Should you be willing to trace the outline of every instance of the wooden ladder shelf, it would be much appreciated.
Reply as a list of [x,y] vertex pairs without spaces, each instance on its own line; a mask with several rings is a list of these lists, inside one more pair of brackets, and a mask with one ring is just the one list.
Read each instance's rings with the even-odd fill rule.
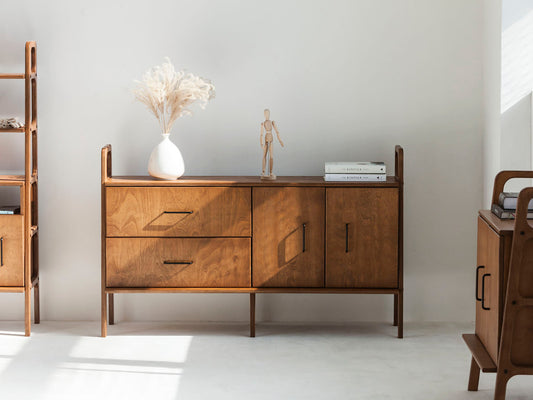
[[38,173],[37,140],[37,95],[36,42],[26,42],[25,51],[25,73],[0,73],[0,79],[19,79],[25,81],[25,123],[23,128],[0,128],[0,134],[7,133],[25,133],[25,167],[24,175],[0,175],[0,186],[20,186],[20,215],[0,215],[0,238],[1,242],[0,251],[0,293],[25,293],[25,335],[29,336],[31,332],[31,289],[34,288],[34,321],[37,325],[40,321],[39,292],[38,210]]

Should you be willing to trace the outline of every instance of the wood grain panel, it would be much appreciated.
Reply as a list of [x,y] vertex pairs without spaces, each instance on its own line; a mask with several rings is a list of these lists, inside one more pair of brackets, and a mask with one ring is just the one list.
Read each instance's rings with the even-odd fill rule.
[[[251,243],[249,238],[192,238],[182,239],[160,238],[107,238],[106,243],[106,287],[112,287],[147,288],[180,287],[250,287],[251,281]],[[174,263],[183,262],[193,262],[190,264],[165,264],[165,261]]]
[[253,287],[323,287],[324,283],[324,188],[298,188],[292,187],[276,188],[253,188]]
[[[486,222],[480,217],[478,217],[478,239],[477,248],[478,260],[477,264],[482,267],[477,275],[478,283],[478,298],[484,297],[484,306],[490,310],[483,310],[481,301],[476,301],[476,333],[480,340],[495,363],[497,363],[498,357],[499,327],[500,308],[501,304],[500,297],[500,254],[503,254],[502,243],[498,234],[492,230]],[[484,292],[482,289],[483,275],[486,275]]]
[[398,287],[398,231],[399,217],[398,210],[399,194],[397,189],[341,188],[326,188],[326,287],[393,288]]
[[162,237],[196,237],[251,236],[251,188],[199,187],[195,188],[185,187],[181,188],[141,187],[106,188],[107,198],[106,210],[107,214],[107,237],[153,236]]
[[0,215],[0,231],[2,258],[3,264],[0,268],[0,286],[13,287],[24,285],[23,233],[23,215]]

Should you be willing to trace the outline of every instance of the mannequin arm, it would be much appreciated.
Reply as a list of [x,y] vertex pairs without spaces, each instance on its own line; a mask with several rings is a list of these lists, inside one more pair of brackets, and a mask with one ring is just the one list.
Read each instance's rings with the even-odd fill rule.
[[278,140],[283,148],[284,146],[284,145],[281,139],[280,140],[279,130],[278,132],[277,126],[276,126],[274,121],[272,121],[272,125],[276,133]]

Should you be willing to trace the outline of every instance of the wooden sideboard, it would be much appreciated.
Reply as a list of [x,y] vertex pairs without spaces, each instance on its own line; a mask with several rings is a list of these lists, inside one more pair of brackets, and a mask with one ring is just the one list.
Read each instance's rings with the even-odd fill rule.
[[107,322],[114,324],[114,293],[176,293],[180,292],[227,293],[250,293],[250,336],[255,336],[255,293],[366,293],[394,295],[394,325],[398,327],[398,338],[403,336],[403,149],[398,145],[395,150],[395,175],[388,177],[386,182],[325,182],[322,177],[279,177],[274,181],[263,181],[258,177],[184,177],[174,181],[157,180],[150,177],[112,176],[111,161],[111,145],[102,148],[102,337],[107,335]]
[[[494,215],[490,210],[480,210],[477,222],[477,259],[475,292],[476,308],[475,333],[462,335],[472,354],[468,391],[478,391],[480,372],[497,373],[494,400],[504,400],[508,380],[515,375],[533,374],[533,229],[526,218],[529,201],[533,198],[533,188],[526,188],[519,194],[517,220],[503,220]],[[497,205],[499,194],[503,191],[505,183],[511,178],[533,178],[533,171],[502,171],[496,176],[494,185],[492,203]]]

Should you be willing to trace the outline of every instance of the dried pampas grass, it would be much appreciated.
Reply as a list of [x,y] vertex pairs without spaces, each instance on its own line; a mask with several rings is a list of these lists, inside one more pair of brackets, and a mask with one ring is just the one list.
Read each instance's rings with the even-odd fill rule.
[[135,81],[137,86],[133,91],[136,99],[147,106],[151,113],[157,118],[163,133],[169,133],[175,121],[183,115],[188,115],[192,114],[191,105],[198,101],[200,107],[204,109],[208,101],[215,96],[215,87],[210,81],[199,77],[184,71],[176,71],[169,58],[166,58],[166,61],[160,66],[153,67],[144,74],[142,81]]

